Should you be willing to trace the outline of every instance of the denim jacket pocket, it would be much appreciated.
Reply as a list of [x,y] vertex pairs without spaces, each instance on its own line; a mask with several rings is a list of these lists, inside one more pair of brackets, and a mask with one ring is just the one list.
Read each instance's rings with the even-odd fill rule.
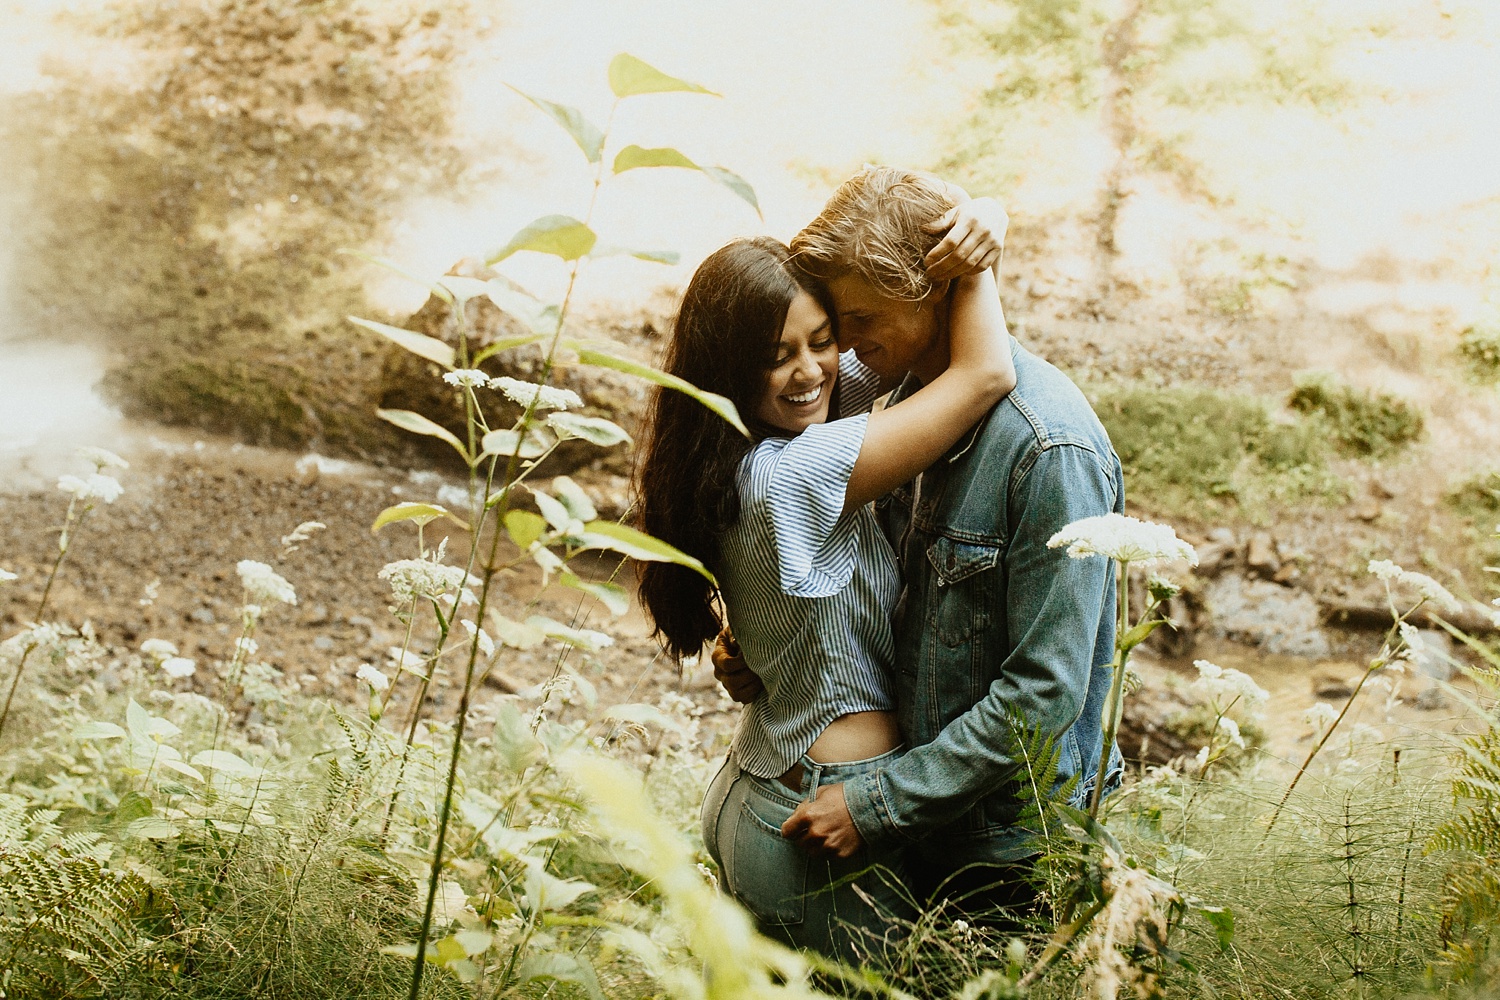
[[933,628],[939,641],[949,647],[961,646],[988,627],[992,612],[997,572],[1001,551],[998,545],[957,541],[941,535],[927,547],[927,558],[933,569],[937,592],[931,600]]

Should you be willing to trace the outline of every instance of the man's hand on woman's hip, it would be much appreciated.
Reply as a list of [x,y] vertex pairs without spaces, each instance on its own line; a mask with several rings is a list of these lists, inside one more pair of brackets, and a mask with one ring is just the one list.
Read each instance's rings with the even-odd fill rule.
[[863,845],[863,839],[855,825],[846,803],[843,784],[832,784],[819,787],[815,799],[803,801],[781,828],[781,835],[814,856],[828,856],[844,859],[854,856]]
[[749,667],[738,645],[729,629],[725,628],[718,636],[711,652],[711,658],[715,678],[736,703],[748,704],[756,699],[764,690],[763,682]]

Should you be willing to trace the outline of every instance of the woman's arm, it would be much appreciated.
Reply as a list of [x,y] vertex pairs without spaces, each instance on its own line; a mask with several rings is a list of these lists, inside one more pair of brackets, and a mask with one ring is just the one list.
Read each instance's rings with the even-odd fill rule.
[[993,274],[987,271],[955,279],[948,311],[950,365],[938,378],[895,406],[870,415],[862,446],[846,487],[844,511],[851,510],[882,495],[920,473],[953,446],[955,442],[1017,384],[1010,352],[1009,337]]

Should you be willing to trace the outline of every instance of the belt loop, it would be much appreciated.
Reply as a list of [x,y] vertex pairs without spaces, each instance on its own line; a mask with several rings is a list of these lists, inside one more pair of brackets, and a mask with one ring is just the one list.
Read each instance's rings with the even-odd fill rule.
[[807,790],[805,794],[805,801],[812,801],[816,796],[820,783],[823,765],[804,755],[802,759]]

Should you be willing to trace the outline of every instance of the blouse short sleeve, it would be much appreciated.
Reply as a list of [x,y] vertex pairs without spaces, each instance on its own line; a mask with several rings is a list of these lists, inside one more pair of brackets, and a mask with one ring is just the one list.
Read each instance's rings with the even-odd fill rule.
[[838,375],[840,418],[869,412],[879,394],[880,378],[874,371],[859,361],[853,350],[840,353]]
[[747,475],[742,482],[744,516],[758,517],[774,546],[780,588],[786,595],[809,598],[828,597],[845,589],[854,573],[858,532],[853,511],[846,517],[843,510],[848,482],[864,440],[868,413],[812,426],[791,439],[765,439],[747,457]]

